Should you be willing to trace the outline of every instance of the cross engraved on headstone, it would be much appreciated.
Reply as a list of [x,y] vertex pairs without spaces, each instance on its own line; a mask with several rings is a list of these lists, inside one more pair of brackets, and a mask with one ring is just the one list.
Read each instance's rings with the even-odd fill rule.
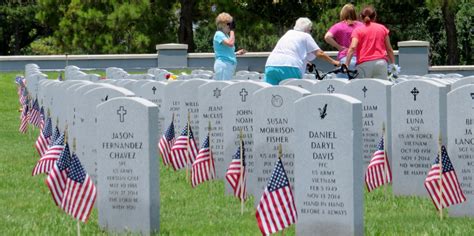
[[155,85],[154,87],[153,85],[152,90],[154,95],[155,95],[156,89]]
[[217,89],[213,90],[214,94],[213,96],[217,98],[219,98],[221,95],[221,90],[219,88],[215,88]]
[[419,92],[415,86],[411,92],[414,97],[414,101],[416,101],[416,97],[419,93]]
[[335,89],[331,83],[328,88],[327,87],[327,91],[330,93],[332,93],[336,90]]
[[239,94],[241,96],[241,100],[242,102],[246,102],[246,97],[248,94],[247,90],[244,88],[243,87]]
[[364,98],[366,98],[366,93],[368,90],[365,85],[362,90],[364,94]]
[[123,105],[122,107],[121,105],[117,111],[118,116],[119,114],[120,122],[123,123],[124,121],[124,117],[127,113],[128,112],[124,109]]

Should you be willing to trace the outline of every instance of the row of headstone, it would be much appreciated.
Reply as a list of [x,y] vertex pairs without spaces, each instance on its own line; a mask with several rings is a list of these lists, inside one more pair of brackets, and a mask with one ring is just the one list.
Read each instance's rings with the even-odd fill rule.
[[[157,80],[157,75],[155,74],[155,70],[150,69],[148,73],[142,74],[130,74],[121,68],[113,67],[109,67],[107,68],[106,69],[106,77],[107,79],[116,80]],[[160,76],[160,80],[161,80],[165,79]]]
[[[96,203],[99,210],[99,224],[103,229],[114,232],[140,232],[144,234],[149,234],[159,230],[159,175],[157,157],[158,106],[153,103],[142,98],[137,98],[133,92],[122,87],[106,83],[95,83],[80,78],[62,81],[44,79],[39,82],[39,93],[44,106],[49,112],[54,124],[63,132],[67,129],[70,144],[75,143],[74,148],[84,167],[98,187],[98,199]],[[148,83],[160,83],[155,81],[144,81]],[[74,77],[75,73],[69,75]]]
[[34,64],[29,64],[25,65],[25,76],[26,88],[32,99],[34,99],[38,97],[39,89],[39,82],[43,80],[48,78],[48,76],[47,75],[42,73],[38,65]]
[[[357,159],[362,153],[360,146],[362,134],[361,124],[362,114],[362,105],[356,99],[341,95],[322,95],[307,101],[310,106],[303,102],[300,107],[304,115],[309,106],[316,116],[310,118],[299,115],[301,111],[295,111],[296,101],[310,95],[309,91],[293,86],[281,86],[273,87],[268,84],[250,81],[230,82],[192,80],[184,82],[178,81],[168,83],[165,87],[165,113],[169,113],[166,124],[171,122],[170,112],[174,114],[174,121],[179,131],[185,126],[188,112],[195,118],[195,104],[199,104],[199,124],[201,141],[207,134],[211,122],[211,147],[215,158],[217,177],[222,178],[233,154],[237,149],[241,130],[243,131],[246,161],[246,167],[248,172],[247,187],[249,194],[260,196],[270,177],[274,164],[277,159],[277,145],[282,143],[284,151],[282,157],[291,185],[295,187],[298,212],[306,217],[299,218],[297,229],[304,233],[331,223],[337,233],[362,232],[363,226],[363,198],[362,159]],[[315,152],[314,148],[322,153],[311,153],[312,160],[319,161],[327,170],[320,172],[321,178],[309,178],[302,169],[307,169],[309,165],[306,151]],[[321,111],[316,108],[322,109],[329,114],[325,125],[306,125],[315,122],[316,117],[320,120]],[[321,139],[320,141],[306,143],[298,140],[308,140],[308,131],[311,139]],[[308,188],[319,191],[316,195],[307,193]],[[326,127],[326,131],[316,131],[314,127]],[[304,148],[295,147],[298,142],[305,143]],[[300,169],[296,170],[298,160],[302,161]],[[316,105],[314,100],[324,104],[326,98],[326,104]],[[315,219],[319,219],[320,224],[314,225]],[[347,168],[339,171],[340,164]],[[295,182],[299,175],[301,184]],[[316,214],[313,210],[322,207]],[[310,183],[307,179],[317,179]],[[339,124],[346,121],[345,127]],[[323,194],[330,191],[324,199]],[[197,97],[195,91],[198,86]],[[305,204],[314,204],[309,207]],[[315,172],[310,170],[310,175]],[[299,131],[297,124],[301,126]]]
[[[361,234],[363,230],[363,164],[372,152],[364,148],[374,148],[380,138],[382,123],[386,122],[388,139],[392,138],[392,152],[389,156],[392,162],[394,179],[394,192],[398,195],[416,195],[416,192],[398,192],[399,187],[416,191],[423,182],[436,154],[438,133],[448,134],[447,140],[458,145],[458,154],[452,153],[453,164],[458,172],[463,171],[461,183],[472,195],[471,139],[472,115],[474,93],[471,86],[459,96],[455,96],[461,89],[452,90],[449,95],[455,104],[472,104],[471,108],[461,107],[462,112],[454,113],[456,121],[464,120],[465,128],[451,131],[446,126],[446,107],[451,108],[446,103],[447,86],[435,81],[411,80],[392,86],[387,81],[369,80],[356,80],[342,86],[340,91],[352,96],[348,97],[340,94],[312,94],[308,89],[291,86],[270,86],[264,83],[249,81],[222,82],[218,81],[193,79],[186,81],[171,81],[165,84],[153,81],[145,81],[139,86],[131,86],[137,96],[142,96],[138,88],[149,95],[161,92],[162,112],[152,111],[156,116],[154,124],[158,123],[159,115],[163,114],[164,126],[169,126],[174,113],[175,130],[178,135],[186,124],[189,112],[196,140],[202,140],[211,122],[211,143],[217,170],[223,176],[225,170],[238,146],[239,130],[243,130],[248,165],[248,191],[258,199],[269,178],[277,156],[276,144],[283,144],[283,161],[294,190],[298,214],[297,232],[301,234],[314,233],[315,229],[327,228],[326,234],[333,232],[344,234]],[[141,151],[129,147],[138,145],[137,136],[151,140],[150,127],[143,135],[134,128],[139,122],[151,126],[150,121],[136,120],[143,116],[130,112],[130,103],[111,102],[113,109],[103,116],[114,117],[110,124],[105,122],[103,127],[112,127],[118,122],[116,131],[101,130],[105,141],[99,142],[99,160],[117,161],[109,164],[107,177],[99,186],[113,180],[108,190],[110,200],[103,200],[104,207],[120,202],[120,179],[131,181],[122,202],[134,202],[134,195],[153,188],[146,185],[142,192],[139,184],[133,181],[144,177],[129,169],[129,165],[144,167],[139,163],[120,163],[124,159]],[[136,205],[116,204],[116,210],[122,212],[133,211]],[[62,82],[54,82],[58,88],[79,86]],[[472,206],[466,205],[459,210],[472,215]],[[118,83],[112,80],[103,80],[124,87],[135,81]],[[465,168],[459,168],[454,156],[463,161]],[[134,125],[123,125],[129,117]],[[408,180],[403,180],[405,174],[414,176]],[[101,221],[111,226],[112,221]],[[142,141],[144,150],[149,147]],[[97,129],[103,129],[102,125],[97,125]],[[130,149],[121,150],[124,145]],[[57,101],[56,106],[64,107]]]
[[264,81],[264,75],[258,72],[252,71],[247,71],[243,70],[241,71],[237,71],[235,75],[234,77],[233,75],[233,80],[245,80],[260,81],[260,82]]

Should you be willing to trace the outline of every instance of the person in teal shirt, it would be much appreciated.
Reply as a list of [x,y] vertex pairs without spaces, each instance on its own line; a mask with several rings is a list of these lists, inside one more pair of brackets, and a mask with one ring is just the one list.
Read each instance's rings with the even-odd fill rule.
[[235,52],[235,35],[234,31],[235,25],[232,16],[229,14],[224,12],[219,14],[216,18],[216,22],[217,30],[214,36],[213,41],[213,45],[215,56],[214,71],[216,80],[231,80],[235,71],[237,63],[236,55],[241,55],[246,52],[243,48]]

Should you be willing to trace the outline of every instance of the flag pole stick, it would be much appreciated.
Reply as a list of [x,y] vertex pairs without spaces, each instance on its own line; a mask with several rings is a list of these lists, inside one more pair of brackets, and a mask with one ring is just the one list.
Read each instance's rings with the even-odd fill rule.
[[443,172],[442,158],[443,160],[441,147],[442,145],[442,141],[441,132],[439,135],[438,143],[439,167],[440,165],[439,182],[440,190],[438,196],[438,197],[440,201],[440,206],[439,213],[441,221],[443,218],[443,211],[442,213],[443,207],[443,200],[442,196],[443,188],[442,182]]
[[282,143],[278,144],[278,159],[281,160],[282,156],[282,144],[280,144]]
[[239,183],[240,189],[241,208],[241,215],[243,215],[244,205],[244,181],[243,170],[244,166],[243,153],[243,133],[241,128],[240,130],[240,137],[239,141],[240,149],[240,160],[241,164],[240,169],[240,185]]
[[[278,146],[278,158],[280,162],[282,158],[282,145],[281,142]],[[284,236],[284,235],[285,231],[284,233],[285,228],[283,228],[281,232],[281,235]]]
[[80,236],[80,224],[79,220],[76,220],[77,224],[77,235]]
[[[27,131],[30,141],[32,138],[32,129],[30,129],[31,124],[30,121],[31,118],[28,115],[29,112],[30,114],[32,107],[33,106],[28,106],[31,104],[27,104],[27,106],[31,107],[31,108],[28,109],[28,113],[26,114],[27,118],[27,123],[26,121],[27,127]],[[32,96],[28,95],[28,101],[31,101],[31,97]],[[33,126],[32,128],[34,129]]]
[[[72,144],[72,148],[73,152],[76,152],[76,138],[73,138]],[[76,220],[77,224],[76,222],[77,228],[77,235],[80,236],[80,224],[79,220]],[[67,125],[66,128],[67,130]],[[67,136],[67,133],[66,134]]]
[[386,135],[385,124],[383,121],[382,126],[382,137],[384,142],[383,146],[384,158],[384,170],[383,179],[385,183],[384,186],[384,197],[385,199],[387,198],[387,194],[388,176],[388,167],[387,165],[388,161],[386,151]]
[[64,143],[68,143],[68,137],[69,139],[68,134],[68,127],[66,123],[64,131]]
[[[215,177],[215,173],[214,168],[211,168],[214,166],[214,162],[212,153],[211,136],[211,122],[209,119],[208,126],[208,131],[209,145],[208,147],[209,149],[210,163],[208,171],[208,173],[210,176],[212,172],[212,177],[208,178],[210,179],[208,180],[216,178]],[[212,192],[214,192],[214,187],[213,189],[212,183],[209,183],[211,192],[213,196],[216,195]],[[203,145],[202,143],[201,145]]]
[[[169,171],[170,165],[172,165],[172,155],[168,155],[170,156],[170,159],[168,161],[168,165],[166,165],[166,167]],[[172,116],[172,121],[171,121],[173,124],[174,127],[175,114],[173,111]],[[173,132],[173,137],[175,137],[175,135]],[[171,146],[173,146],[172,144]],[[171,147],[169,148],[171,149]],[[171,152],[171,150],[169,151]],[[165,131],[166,133],[166,130]]]
[[[190,149],[189,147],[190,141],[189,143],[190,135],[190,114],[188,111],[187,120],[187,133],[186,150],[186,181],[189,181],[189,165],[188,161],[190,160],[190,152],[189,154]],[[192,163],[191,164],[192,166]]]
[[214,163],[215,165],[212,153],[211,137],[210,133],[211,135],[211,122],[209,119],[208,128],[209,145],[209,151],[212,165],[209,166],[212,166],[212,169],[208,170],[211,172],[212,170],[212,179],[215,179],[216,177],[215,168]]

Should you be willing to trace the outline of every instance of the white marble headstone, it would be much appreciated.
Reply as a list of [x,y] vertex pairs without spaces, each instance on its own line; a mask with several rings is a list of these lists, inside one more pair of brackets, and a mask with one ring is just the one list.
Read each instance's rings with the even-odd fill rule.
[[[239,146],[240,134],[240,130],[242,130],[242,137],[244,144],[245,151],[246,173],[253,173],[254,165],[253,144],[254,118],[255,118],[252,104],[253,99],[252,94],[256,91],[262,88],[270,87],[269,83],[249,81],[240,81],[222,88],[223,110],[224,156],[224,166],[226,170],[232,160],[233,155],[236,153]],[[226,189],[226,193],[230,195],[233,191],[227,180],[225,181]],[[247,182],[255,181],[248,175],[247,176]]]
[[209,141],[210,147],[213,153],[216,172],[216,177],[222,179],[224,178],[227,167],[224,159],[224,138],[223,115],[223,88],[233,83],[229,81],[212,81],[199,86],[198,96],[199,104],[199,140],[204,140],[209,132],[209,122],[211,126]]
[[457,88],[448,93],[447,98],[447,128],[448,139],[447,144],[448,154],[456,172],[460,186],[467,200],[464,203],[455,205],[449,207],[449,213],[453,216],[467,216],[474,217],[474,133],[474,84],[469,84]]
[[392,160],[393,192],[396,195],[406,195],[427,196],[427,192],[424,186],[424,181],[437,154],[439,134],[442,136],[442,140],[446,140],[446,95],[447,91],[446,87],[436,82],[424,80],[410,80],[394,85],[392,88],[391,104],[392,108],[391,115]]
[[315,94],[297,100],[294,105],[293,117],[295,126],[294,137],[291,142],[294,154],[294,179],[295,199],[298,216],[296,235],[364,235],[364,190],[362,166],[363,162],[361,145],[362,133],[361,123],[362,119],[361,102],[349,96],[340,94]]
[[386,148],[387,157],[390,159],[391,155],[389,150],[391,141],[390,138],[391,131],[390,124],[390,117],[391,87],[393,84],[389,81],[377,79],[358,79],[352,81],[343,88],[343,93],[357,99],[362,102],[362,136],[363,158],[364,163],[361,171],[365,172],[373,154],[377,150],[377,146],[382,137],[382,127],[385,126],[385,137],[384,144]]
[[312,93],[327,93],[331,94],[332,93],[340,93],[342,92],[345,85],[349,83],[350,82],[346,79],[325,79],[315,84],[311,90],[308,90]]
[[122,97],[112,99],[98,105],[98,143],[101,147],[97,155],[98,163],[98,187],[99,191],[98,198],[99,225],[104,229],[110,232],[121,233],[138,233],[149,235],[155,232],[159,232],[160,226],[159,166],[157,160],[157,136],[156,132],[158,120],[157,106],[151,102],[141,98],[132,98]]
[[293,86],[284,86],[274,86],[258,90],[253,94],[253,98],[254,124],[254,129],[253,134],[254,142],[253,149],[254,169],[253,173],[249,173],[249,179],[254,179],[254,181],[247,182],[248,192],[255,196],[255,203],[257,204],[271,176],[278,152],[277,148],[280,143],[284,151],[282,159],[284,165],[291,185],[294,187],[294,148],[291,143],[294,136],[294,129],[295,125],[290,118],[296,100],[310,94],[309,91]]

